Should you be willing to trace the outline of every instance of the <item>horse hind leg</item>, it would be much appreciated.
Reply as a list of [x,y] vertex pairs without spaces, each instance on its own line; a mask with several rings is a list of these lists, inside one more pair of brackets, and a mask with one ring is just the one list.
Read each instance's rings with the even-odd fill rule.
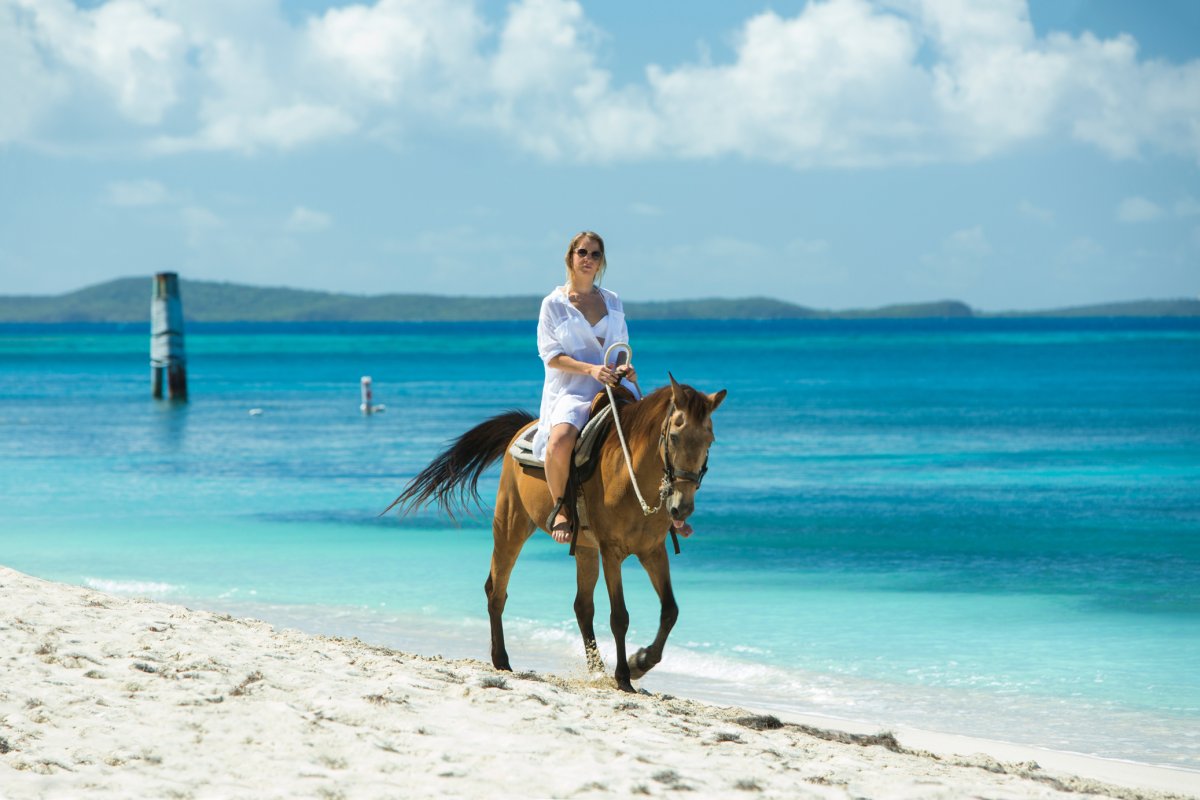
[[491,636],[491,660],[497,670],[512,671],[505,644],[502,618],[507,599],[507,587],[511,573],[525,542],[536,528],[528,517],[518,513],[513,502],[498,501],[493,523],[494,546],[489,573],[484,588],[487,599]]
[[640,678],[661,661],[666,641],[678,617],[678,608],[673,593],[670,580],[668,555],[664,546],[646,555],[639,554],[639,560],[646,571],[660,599],[661,606],[659,627],[655,638],[649,647],[639,649],[629,661],[630,679],[635,680]]
[[579,547],[576,551],[577,581],[577,594],[573,605],[583,642],[586,661],[590,672],[605,672],[606,668],[598,648],[594,628],[594,592],[599,576],[599,554],[596,549],[588,547]]

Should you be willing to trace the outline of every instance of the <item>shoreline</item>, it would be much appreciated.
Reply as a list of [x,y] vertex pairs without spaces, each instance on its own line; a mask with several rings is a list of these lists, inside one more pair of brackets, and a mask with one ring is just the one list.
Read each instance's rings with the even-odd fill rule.
[[608,678],[566,678],[540,673],[499,673],[480,661],[414,655],[360,641],[276,629],[265,623],[45,581],[0,566],[0,588],[7,600],[0,622],[0,781],[6,797],[103,796],[424,796],[603,797],[688,790],[687,798],[739,795],[766,797],[962,797],[1182,797],[1200,794],[1200,772],[1117,761],[901,727],[891,730],[829,717],[718,706],[661,694],[620,694]]
[[[979,752],[991,752],[986,745],[993,742],[997,751],[1015,753],[1009,760],[1061,761],[1069,765],[1060,769],[1096,777],[1113,774],[1113,765],[1194,773],[1200,781],[1200,766],[1040,743],[1030,734],[1051,732],[1038,726],[1041,717],[1023,717],[1032,710],[1028,699],[998,721],[991,697],[955,698],[956,707],[970,702],[972,714],[990,719],[988,732],[918,721],[895,713],[905,702],[928,703],[943,690],[891,700],[888,709],[840,707],[792,693],[796,682],[813,681],[816,686],[825,676],[814,674],[786,674],[779,665],[735,661],[719,665],[740,675],[713,676],[710,664],[698,664],[685,645],[672,642],[661,664],[636,686],[655,694],[671,694],[719,707],[735,706],[808,725],[858,733],[870,733],[885,730],[936,742],[941,736],[950,741],[973,742]],[[263,621],[279,629],[294,629],[308,634],[357,639],[408,653],[436,654],[447,660],[486,660],[488,629],[487,617],[470,617],[468,629],[458,614],[441,617],[390,611],[380,625],[373,608],[282,604],[224,600],[219,602],[196,596],[156,597],[157,601]],[[510,644],[521,651],[517,670],[586,679],[574,619],[562,623],[570,628],[563,643],[560,626],[552,627],[552,638],[542,623],[520,618],[506,620]],[[88,583],[87,587],[127,598],[139,597],[128,587],[111,588]],[[599,644],[606,663],[611,664],[615,653],[610,637],[602,635]],[[1098,716],[1094,724],[1103,726],[1107,736],[1119,735],[1119,730]],[[772,674],[748,680],[738,667]],[[887,692],[908,688],[879,684],[874,691]],[[921,744],[921,749],[942,750]]]

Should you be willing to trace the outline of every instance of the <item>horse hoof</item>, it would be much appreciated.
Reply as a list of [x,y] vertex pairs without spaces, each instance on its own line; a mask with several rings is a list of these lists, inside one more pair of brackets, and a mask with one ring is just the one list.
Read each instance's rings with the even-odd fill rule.
[[617,679],[617,686],[619,690],[624,692],[631,693],[636,693],[636,691],[629,680],[623,680]]
[[635,680],[640,679],[651,669],[653,665],[649,663],[649,657],[645,648],[641,648],[635,654],[628,664],[630,672],[630,679]]

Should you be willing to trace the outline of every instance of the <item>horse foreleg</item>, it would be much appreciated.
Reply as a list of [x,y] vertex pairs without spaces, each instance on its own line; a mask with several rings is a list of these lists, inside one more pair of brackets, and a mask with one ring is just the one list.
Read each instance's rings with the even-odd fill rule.
[[629,663],[630,677],[635,680],[640,678],[661,661],[666,641],[678,617],[678,608],[671,587],[668,556],[664,546],[648,554],[639,554],[639,559],[660,599],[661,606],[659,627],[655,638],[649,647],[639,649]]
[[604,577],[610,600],[610,625],[616,645],[616,666],[614,675],[618,689],[632,693],[634,689],[630,681],[630,670],[626,658],[626,636],[629,624],[629,617],[623,594],[621,574],[621,558],[610,551],[602,552]]
[[605,665],[598,649],[593,625],[594,617],[594,592],[599,576],[599,554],[596,549],[588,547],[579,547],[576,552],[577,580],[577,593],[574,604],[574,608],[579,628],[583,639],[584,651],[588,667],[591,672],[605,672]]

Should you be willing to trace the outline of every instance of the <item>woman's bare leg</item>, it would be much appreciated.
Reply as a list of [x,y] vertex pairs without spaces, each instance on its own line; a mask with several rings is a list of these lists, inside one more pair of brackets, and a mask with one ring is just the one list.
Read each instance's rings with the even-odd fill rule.
[[[544,460],[547,482],[552,502],[557,503],[564,493],[569,472],[570,460],[580,431],[569,423],[560,423],[551,429]],[[570,522],[565,510],[560,509],[553,522],[550,533],[557,543],[568,543],[571,534],[564,523]]]

